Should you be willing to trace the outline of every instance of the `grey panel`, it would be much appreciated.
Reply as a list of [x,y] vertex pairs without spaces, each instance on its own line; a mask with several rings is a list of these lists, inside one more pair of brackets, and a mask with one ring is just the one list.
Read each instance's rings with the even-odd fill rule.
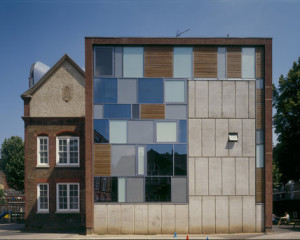
[[262,130],[257,130],[256,133],[256,144],[263,144],[264,142],[264,131]]
[[218,78],[226,78],[226,48],[218,48],[218,56],[217,60],[218,64],[217,63],[218,71]]
[[132,107],[132,118],[135,119],[139,119],[140,118],[139,113],[139,104],[133,104]]
[[136,160],[136,155],[135,146],[125,145],[112,145],[111,150],[111,175],[114,176],[135,176]]
[[94,119],[103,119],[103,105],[94,105]]
[[187,106],[185,105],[166,105],[166,119],[187,119]]
[[173,177],[171,181],[171,198],[173,203],[185,203],[187,200],[187,179],[185,178],[179,178]]
[[127,194],[127,202],[130,203],[130,202],[135,203],[140,202],[144,202],[144,178],[127,178],[126,192]]
[[137,80],[135,79],[119,79],[118,84],[118,103],[137,103]]
[[154,132],[153,125],[153,121],[128,121],[128,143],[144,144],[148,144],[153,143],[153,136]]
[[115,77],[122,77],[123,75],[123,48],[121,47],[116,47],[115,50]]
[[264,80],[262,79],[257,79],[256,82],[256,89],[263,89],[264,87]]

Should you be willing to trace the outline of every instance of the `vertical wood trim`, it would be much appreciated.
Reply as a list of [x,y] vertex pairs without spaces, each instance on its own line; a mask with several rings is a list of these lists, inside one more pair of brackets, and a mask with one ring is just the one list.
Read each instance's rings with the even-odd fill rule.
[[230,78],[241,78],[241,47],[227,47],[227,77]]
[[199,78],[217,78],[217,47],[212,47],[203,46],[199,47],[194,47],[194,62],[193,60],[194,68],[193,66],[194,72],[194,77]]
[[259,79],[263,79],[265,74],[265,69],[264,71],[265,66],[264,61],[264,48],[262,47],[256,47],[256,78]]
[[264,189],[265,187],[265,175],[264,173],[265,169],[263,168],[256,168],[256,199],[256,203],[264,203],[265,195],[264,197],[265,193]]

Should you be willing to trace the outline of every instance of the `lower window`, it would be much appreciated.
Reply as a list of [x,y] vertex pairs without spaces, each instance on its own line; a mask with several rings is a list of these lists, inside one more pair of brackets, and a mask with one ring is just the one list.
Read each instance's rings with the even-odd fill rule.
[[49,212],[49,185],[46,183],[41,183],[37,185],[37,201],[38,209],[37,207],[38,212]]
[[60,212],[79,212],[79,184],[77,183],[57,183],[57,211]]

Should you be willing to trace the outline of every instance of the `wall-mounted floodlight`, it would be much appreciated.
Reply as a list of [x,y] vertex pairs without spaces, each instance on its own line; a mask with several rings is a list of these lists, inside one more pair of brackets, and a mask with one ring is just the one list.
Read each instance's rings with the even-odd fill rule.
[[238,133],[236,132],[230,132],[228,136],[228,141],[231,142],[238,142]]

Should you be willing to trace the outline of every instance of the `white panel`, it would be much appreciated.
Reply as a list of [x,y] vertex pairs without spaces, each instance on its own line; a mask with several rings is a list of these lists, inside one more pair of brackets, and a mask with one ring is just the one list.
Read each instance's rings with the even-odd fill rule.
[[174,77],[176,78],[180,78],[182,77],[187,78],[191,78],[192,76],[192,59],[193,49],[188,47],[175,47],[174,50]]
[[264,166],[264,145],[262,144],[258,145],[256,145],[256,167],[259,168],[263,168]]
[[145,173],[144,169],[145,170],[144,162],[145,164],[144,158],[145,160],[145,148],[143,147],[138,147],[138,174],[140,175],[144,175]]
[[182,103],[185,102],[185,82],[184,80],[180,81],[171,81],[167,80],[166,82],[165,80],[165,102],[169,103],[172,102],[178,103],[178,102]]
[[126,77],[143,77],[143,69],[144,63],[143,58],[144,49],[141,47],[124,47],[123,52],[123,76]]
[[177,138],[177,129],[176,122],[157,122],[157,142],[176,142]]
[[254,79],[255,77],[255,48],[242,48],[242,78],[249,78]]
[[124,178],[118,178],[118,202],[126,202],[126,179]]
[[126,121],[112,120],[109,125],[110,125],[109,127],[110,139],[110,143],[126,143],[127,141],[127,123]]

